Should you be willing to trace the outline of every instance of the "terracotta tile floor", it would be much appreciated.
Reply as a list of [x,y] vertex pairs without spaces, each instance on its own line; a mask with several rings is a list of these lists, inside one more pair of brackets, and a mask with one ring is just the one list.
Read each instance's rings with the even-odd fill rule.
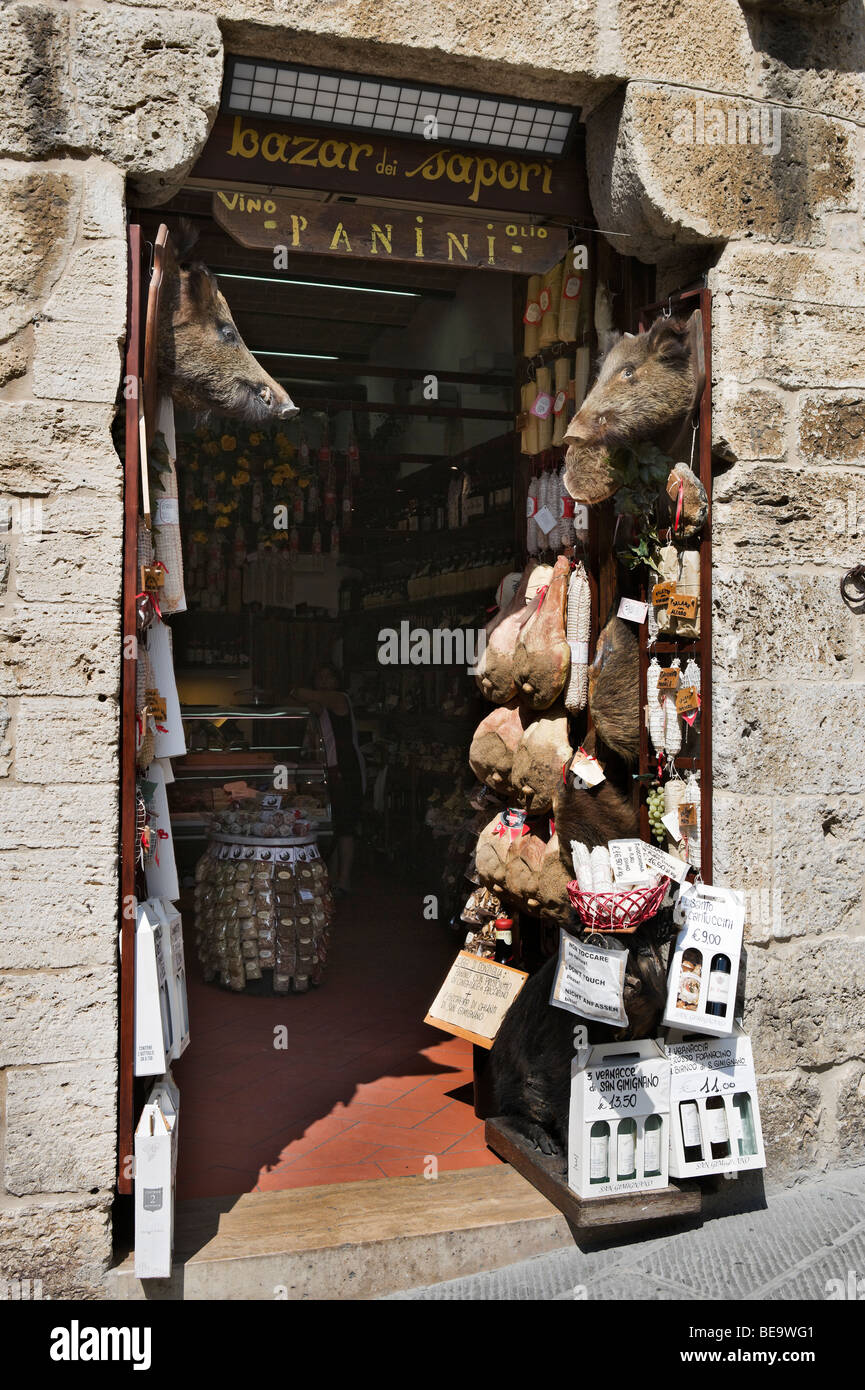
[[460,943],[441,925],[423,919],[422,895],[384,878],[366,874],[356,893],[339,905],[324,982],[306,995],[270,998],[231,994],[200,980],[190,913],[185,914],[191,1043],[174,1072],[181,1094],[178,1194],[179,1198],[219,1196],[432,1172],[498,1164],[483,1142],[483,1124],[473,1114],[471,1046],[423,1024],[423,1017]]

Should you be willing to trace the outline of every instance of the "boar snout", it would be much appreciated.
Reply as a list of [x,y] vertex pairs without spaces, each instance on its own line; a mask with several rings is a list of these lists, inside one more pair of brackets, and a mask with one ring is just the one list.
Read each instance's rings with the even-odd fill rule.
[[299,415],[300,411],[294,404],[290,397],[276,382],[265,384],[260,387],[256,394],[258,400],[270,414],[281,420],[290,420]]

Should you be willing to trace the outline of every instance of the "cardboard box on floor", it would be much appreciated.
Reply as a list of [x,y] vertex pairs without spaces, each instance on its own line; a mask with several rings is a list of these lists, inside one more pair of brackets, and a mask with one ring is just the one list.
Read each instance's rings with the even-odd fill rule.
[[174,1232],[174,1192],[177,1156],[179,1094],[169,1071],[152,1087],[135,1132],[134,1147],[135,1274],[139,1278],[165,1278],[171,1275]]
[[738,1172],[765,1167],[765,1156],[751,1042],[737,1024],[733,1036],[722,1038],[694,1038],[672,1030],[665,1045],[670,1064],[670,1090],[671,1138],[669,1168],[671,1176],[686,1178],[722,1172]]
[[[572,1064],[569,1126],[568,1185],[582,1198],[628,1194],[664,1188],[668,1185],[670,1063],[660,1042],[649,1039],[600,1045],[579,1050]],[[619,1176],[622,1171],[632,1169],[634,1177]]]
[[173,1054],[173,1038],[168,978],[166,969],[167,931],[150,901],[138,905],[136,915],[135,949],[134,1072],[136,1076],[158,1076],[163,1074]]

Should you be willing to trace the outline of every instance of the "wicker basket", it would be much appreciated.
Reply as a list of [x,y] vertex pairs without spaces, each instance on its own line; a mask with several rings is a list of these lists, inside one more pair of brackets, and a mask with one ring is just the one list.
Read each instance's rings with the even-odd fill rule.
[[637,886],[623,890],[603,892],[591,892],[581,891],[576,880],[569,881],[567,887],[569,898],[579,917],[586,927],[599,932],[607,931],[625,934],[634,932],[641,923],[647,920],[657,912],[663,900],[670,882],[669,878],[662,877],[659,883],[649,886]]

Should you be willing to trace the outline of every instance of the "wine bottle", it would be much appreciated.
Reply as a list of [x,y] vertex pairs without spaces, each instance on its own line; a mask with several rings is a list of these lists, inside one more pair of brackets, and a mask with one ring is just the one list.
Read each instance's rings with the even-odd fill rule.
[[610,1128],[606,1121],[596,1121],[592,1126],[590,1132],[590,1183],[595,1184],[609,1181],[609,1150]]
[[701,1160],[703,1156],[698,1107],[696,1101],[682,1101],[679,1107],[679,1113],[685,1162],[689,1163]]
[[643,1143],[643,1176],[655,1176],[661,1173],[661,1151],[662,1121],[660,1115],[650,1114],[645,1120]]
[[719,1096],[710,1096],[706,1102],[707,1135],[712,1158],[717,1159],[729,1157],[730,1151],[729,1133],[726,1115],[726,1109],[723,1098]]
[[495,960],[500,963],[506,963],[510,961],[513,952],[512,941],[512,930],[513,922],[511,918],[503,917],[495,920],[494,926],[495,938]]
[[757,1154],[757,1146],[751,1097],[747,1091],[734,1095],[732,1103],[738,1129],[737,1144],[739,1155],[744,1156]]
[[728,1011],[731,982],[731,961],[726,955],[719,953],[714,956],[711,961],[707,992],[707,1001],[705,1010],[707,1014],[719,1017],[725,1017]]
[[620,1121],[617,1132],[617,1173],[619,1181],[636,1178],[636,1122],[631,1118]]

